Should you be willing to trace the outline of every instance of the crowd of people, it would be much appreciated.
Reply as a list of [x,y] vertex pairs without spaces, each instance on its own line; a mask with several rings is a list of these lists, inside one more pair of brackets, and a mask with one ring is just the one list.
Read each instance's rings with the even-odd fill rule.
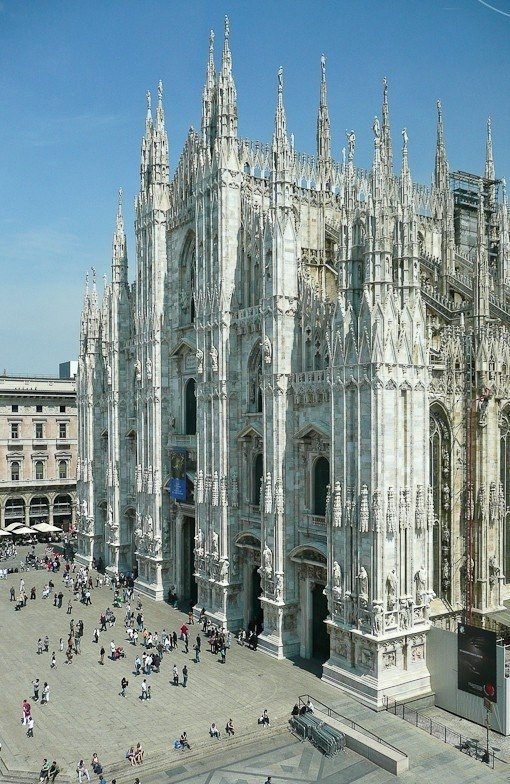
[[[181,623],[177,630],[149,629],[146,623],[141,597],[134,594],[133,585],[114,577],[95,576],[95,588],[108,585],[113,593],[112,599],[103,610],[100,605],[104,592],[92,601],[94,582],[93,575],[86,567],[64,562],[46,552],[43,562],[52,575],[61,571],[62,589],[50,577],[41,592],[34,586],[30,588],[30,601],[40,598],[58,610],[67,607],[67,615],[73,616],[76,606],[98,606],[98,622],[91,635],[92,643],[99,647],[99,664],[105,666],[106,646],[109,650],[108,659],[113,662],[126,659],[126,645],[136,648],[133,675],[140,678],[140,702],[152,700],[152,676],[160,673],[165,661],[171,659],[171,669],[168,673],[168,681],[172,686],[187,688],[190,675],[187,662],[178,667],[177,653],[189,654],[192,646],[194,664],[200,663],[204,643],[219,662],[225,664],[233,638],[229,631],[211,622],[204,607],[198,619],[202,629],[192,637],[190,627],[195,625],[194,613],[189,613],[187,623]],[[56,638],[45,633],[36,639],[35,650],[39,659],[48,661],[50,671],[57,669],[60,660],[69,666],[81,655],[85,626],[82,618],[76,621],[71,616],[66,633]],[[90,781],[89,768],[99,777],[99,784],[105,784],[102,765],[95,753],[89,766],[81,758],[77,765],[76,772],[79,783],[86,779]],[[32,680],[33,703],[43,706],[50,703],[50,682],[37,677]],[[28,738],[33,738],[35,724],[34,713],[29,699],[22,700],[22,721]],[[40,773],[40,784],[53,783],[60,770],[56,762],[49,763],[45,758]],[[10,602],[27,604],[26,574],[21,574],[18,593],[13,585],[9,592]],[[144,750],[139,742],[126,752],[126,759],[132,765],[141,765],[144,760]],[[112,608],[122,608],[124,617],[122,645],[117,639],[116,618]],[[173,744],[176,749],[192,749],[185,730]],[[121,674],[119,696],[126,698],[129,692],[128,672]],[[209,737],[219,740],[222,734],[216,722],[209,724]],[[224,725],[225,736],[233,737],[235,733],[233,718],[229,718]],[[265,709],[257,723],[269,726],[269,717]],[[101,642],[104,633],[114,634],[109,644]],[[67,598],[63,592],[70,592]]]

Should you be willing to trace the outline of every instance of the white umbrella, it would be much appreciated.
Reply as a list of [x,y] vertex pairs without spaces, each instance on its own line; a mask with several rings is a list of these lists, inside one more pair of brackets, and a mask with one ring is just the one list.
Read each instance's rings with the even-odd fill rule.
[[0,536],[10,536],[12,535],[11,531],[8,531],[4,529],[0,529]]
[[32,534],[32,530],[29,528],[25,526],[21,526],[21,527],[14,530],[12,532],[13,535],[23,535]]
[[53,532],[60,532],[64,530],[52,524],[47,523],[43,522],[33,526],[32,528],[40,532],[46,533]]
[[16,529],[17,528],[23,527],[23,524],[21,523],[12,523],[6,526],[5,525],[5,530],[10,532]]

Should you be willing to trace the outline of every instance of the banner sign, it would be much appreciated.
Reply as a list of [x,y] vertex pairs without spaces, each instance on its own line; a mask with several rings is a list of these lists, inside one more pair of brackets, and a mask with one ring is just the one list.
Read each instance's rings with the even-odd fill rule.
[[492,702],[497,702],[496,681],[497,674],[496,653],[496,644],[497,636],[495,632],[461,623],[458,627],[458,689],[483,698],[488,696]]
[[170,479],[167,485],[167,489],[171,497],[178,501],[186,501],[187,497],[186,484],[186,462],[187,450],[175,448],[170,452]]

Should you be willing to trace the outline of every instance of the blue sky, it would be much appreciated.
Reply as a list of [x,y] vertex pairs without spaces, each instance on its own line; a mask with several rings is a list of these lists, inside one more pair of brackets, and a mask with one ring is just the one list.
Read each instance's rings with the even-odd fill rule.
[[284,66],[288,125],[299,151],[314,153],[321,53],[326,55],[334,157],[340,158],[347,127],[357,134],[356,164],[370,166],[373,116],[380,113],[382,78],[388,77],[392,131],[397,166],[402,128],[407,126],[413,179],[429,184],[434,160],[436,99],[442,99],[450,168],[478,172],[483,171],[486,118],[492,117],[497,176],[510,178],[510,0],[289,0],[246,2],[207,0],[137,0],[0,0],[0,371],[54,373],[59,362],[76,357],[85,270],[94,265],[101,288],[103,274],[109,270],[118,187],[123,186],[131,270],[133,277],[133,202],[138,187],[140,143],[145,113],[145,93],[162,79],[172,169],[176,164],[189,126],[199,127],[209,30],[215,29],[217,62],[221,52],[224,13],[229,14],[241,136],[269,141],[273,129],[277,67]]

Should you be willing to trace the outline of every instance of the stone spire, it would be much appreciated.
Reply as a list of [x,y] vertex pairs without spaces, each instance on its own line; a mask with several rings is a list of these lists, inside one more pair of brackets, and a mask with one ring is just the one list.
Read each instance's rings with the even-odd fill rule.
[[319,159],[324,160],[329,160],[331,156],[331,147],[330,124],[327,97],[326,70],[326,63],[325,56],[321,55],[321,72],[320,95],[320,99],[317,122],[317,154]]
[[372,185],[368,205],[367,254],[365,269],[365,284],[377,284],[376,288],[379,290],[378,283],[392,283],[392,275],[390,261],[392,253],[392,246],[389,221],[390,217],[387,169],[383,159],[383,149],[384,143],[378,118],[376,116],[373,123],[374,141],[374,154],[371,179]]
[[222,59],[222,65],[218,80],[218,136],[225,138],[232,139],[237,136],[237,97],[235,85],[232,72],[232,60],[229,41],[230,35],[229,17],[225,16],[224,41]]
[[484,175],[486,180],[489,180],[488,187],[488,196],[489,202],[488,206],[490,209],[494,209],[496,205],[496,186],[494,181],[496,179],[493,153],[492,134],[492,129],[491,118],[489,117],[487,121],[486,150],[485,168]]
[[500,230],[499,259],[498,264],[500,276],[505,283],[510,276],[510,241],[509,218],[509,209],[507,192],[505,180],[502,180],[502,201],[500,209]]
[[209,39],[209,54],[206,72],[206,79],[203,91],[202,116],[202,137],[203,143],[208,149],[211,152],[215,137],[216,115],[216,74],[214,60],[214,33],[211,29]]
[[473,281],[474,285],[474,316],[476,324],[479,325],[489,318],[490,277],[487,242],[485,219],[485,195],[482,181],[480,181],[478,206],[477,217],[477,257],[475,263],[475,273]]
[[275,119],[275,125],[272,143],[274,166],[275,170],[283,171],[287,169],[290,163],[290,154],[291,150],[287,134],[286,117],[283,101],[283,67],[278,68],[278,80],[277,105]]
[[443,118],[441,102],[437,100],[437,133],[434,176],[434,184],[438,190],[445,191],[448,187],[449,168],[445,150]]
[[493,154],[492,133],[492,128],[491,119],[490,116],[487,120],[486,152],[485,169],[484,175],[486,179],[491,180],[495,180],[495,171]]
[[112,284],[127,283],[128,279],[128,272],[127,249],[123,213],[123,195],[121,187],[118,194],[118,205],[116,221],[116,227],[113,238],[112,255]]
[[392,147],[390,126],[388,96],[388,85],[386,76],[383,81],[383,92],[382,115],[381,142],[381,158],[384,166],[387,172],[391,173],[393,168]]
[[160,80],[158,87],[158,101],[156,119],[156,125],[153,123],[150,92],[147,93],[147,111],[145,127],[145,134],[142,141],[141,156],[141,186],[143,190],[156,184],[163,185],[168,182],[168,141],[165,126],[163,103],[163,86]]

